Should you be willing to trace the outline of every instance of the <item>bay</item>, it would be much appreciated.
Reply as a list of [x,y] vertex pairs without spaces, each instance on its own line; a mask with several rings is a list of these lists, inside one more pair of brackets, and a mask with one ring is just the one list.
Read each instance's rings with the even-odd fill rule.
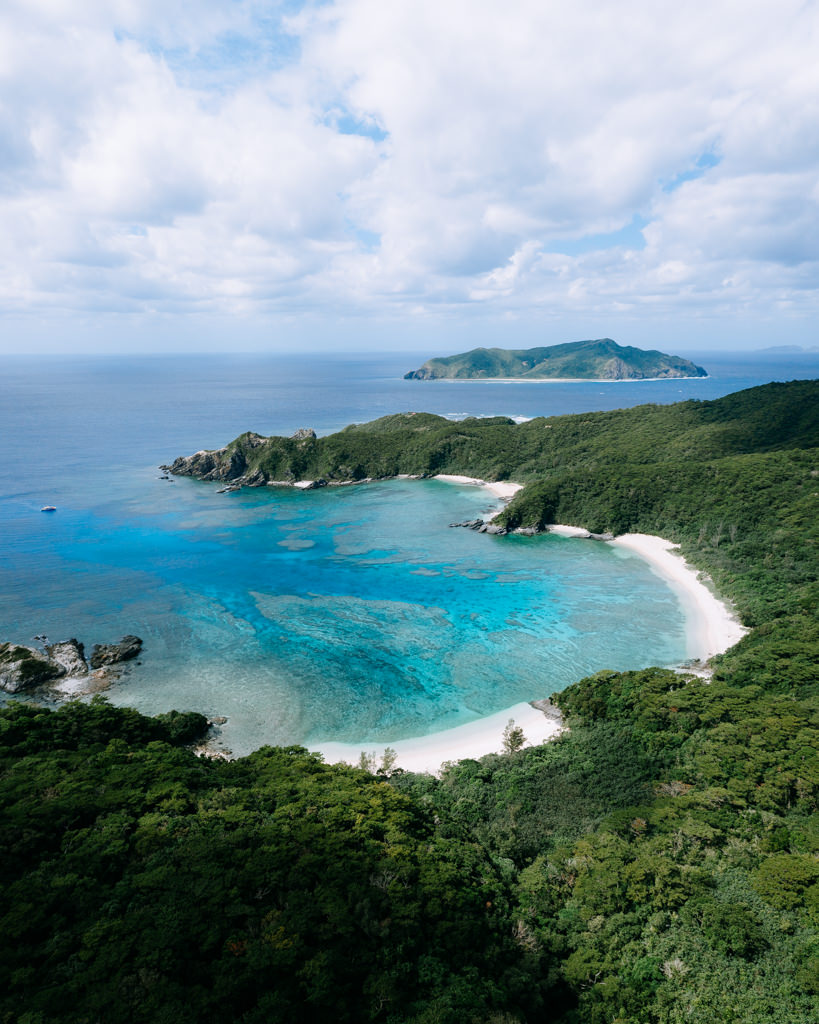
[[[4,359],[0,362],[0,428],[5,456],[0,467],[0,638],[28,644],[35,634],[104,643],[131,631],[146,639],[144,656],[107,691],[111,700],[153,713],[177,706],[228,717],[224,740],[238,754],[269,743],[380,742],[437,731],[552,692],[597,669],[677,663],[687,655],[683,617],[675,598],[638,558],[564,538],[493,538],[447,528],[449,522],[483,514],[497,503],[481,489],[429,481],[395,481],[314,492],[268,488],[218,496],[216,486],[188,480],[162,481],[156,467],[179,454],[222,445],[244,430],[288,434],[303,426],[325,433],[388,413],[419,409],[449,416],[506,415],[521,418],[717,396],[769,380],[814,376],[818,361],[808,356],[700,358],[713,375],[703,380],[600,384],[593,382],[415,382],[401,379],[419,357],[394,355],[373,357],[213,356],[148,358]],[[45,503],[58,506],[53,515],[39,513]]]

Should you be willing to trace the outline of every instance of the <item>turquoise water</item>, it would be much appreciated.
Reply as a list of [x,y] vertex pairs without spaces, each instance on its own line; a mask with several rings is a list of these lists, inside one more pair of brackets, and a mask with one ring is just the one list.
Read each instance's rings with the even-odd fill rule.
[[[218,485],[180,479],[172,484],[154,478],[136,508],[119,508],[116,514],[43,516],[54,573],[73,582],[69,589],[53,592],[48,610],[49,635],[112,636],[134,631],[146,641],[143,659],[108,693],[113,701],[154,713],[173,705],[229,717],[224,741],[235,751],[251,750],[265,742],[390,741],[460,724],[525,700],[543,696],[596,669],[678,663],[686,652],[683,619],[674,597],[638,558],[624,558],[604,545],[563,538],[495,538],[448,526],[449,522],[486,513],[499,503],[483,489],[431,481],[393,481],[310,492],[274,488],[218,495]],[[42,621],[42,600],[30,601],[21,586],[17,594],[19,622]]]
[[[418,383],[362,371],[361,362],[318,368],[308,389],[305,365],[273,361],[254,368],[255,388],[244,366],[241,389],[231,382],[224,360],[198,365],[193,380],[181,362],[100,360],[59,368],[19,362],[7,367],[0,386],[0,417],[5,455],[0,471],[0,638],[28,644],[37,632],[56,640],[75,635],[89,646],[135,632],[145,640],[144,656],[107,691],[111,700],[153,713],[175,707],[228,717],[223,741],[239,754],[265,743],[385,742],[465,723],[523,701],[547,695],[592,671],[677,663],[685,658],[684,619],[674,596],[640,559],[604,545],[552,536],[494,538],[447,526],[499,506],[483,489],[431,481],[395,481],[310,492],[268,488],[218,495],[218,486],[189,480],[160,481],[156,464],[202,447],[222,444],[245,428],[288,433],[303,425],[326,431],[358,417],[353,406],[370,402],[378,413],[420,406]],[[497,385],[472,396],[474,412],[537,415],[546,389],[505,391]],[[589,390],[558,392],[550,385],[548,402],[592,401]],[[672,392],[646,384],[646,401]],[[59,506],[51,516],[38,511],[46,503]]]

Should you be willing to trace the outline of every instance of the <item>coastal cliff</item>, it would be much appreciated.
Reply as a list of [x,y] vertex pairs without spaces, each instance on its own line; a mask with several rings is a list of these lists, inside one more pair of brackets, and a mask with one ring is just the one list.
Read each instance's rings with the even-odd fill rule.
[[621,346],[608,338],[521,350],[479,348],[453,356],[432,358],[417,370],[405,374],[405,379],[429,380],[438,379],[590,379],[608,381],[700,377],[707,376],[707,371],[689,360],[657,351]]

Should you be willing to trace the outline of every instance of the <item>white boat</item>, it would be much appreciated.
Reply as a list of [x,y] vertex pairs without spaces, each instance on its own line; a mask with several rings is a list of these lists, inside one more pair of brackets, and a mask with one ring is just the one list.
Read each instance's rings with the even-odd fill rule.
[[41,508],[42,513],[43,512],[51,512],[56,511],[56,506],[50,505],[48,505]]

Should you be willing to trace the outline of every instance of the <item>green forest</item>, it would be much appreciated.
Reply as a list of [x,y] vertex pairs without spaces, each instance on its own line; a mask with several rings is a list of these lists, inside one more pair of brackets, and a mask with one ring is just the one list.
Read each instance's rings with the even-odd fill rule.
[[569,729],[553,742],[449,765],[439,776],[329,765],[302,747],[266,748],[231,761],[197,757],[190,746],[208,724],[193,711],[148,718],[97,699],[52,710],[16,701],[0,709],[0,828],[3,954],[0,958],[0,1024],[351,1022],[414,1024],[800,1024],[819,1020],[819,559],[819,380],[756,387],[718,400],[513,422],[505,419],[450,421],[424,413],[388,417],[326,437],[266,438],[247,433],[218,452],[176,461],[173,472],[244,483],[314,479],[330,483],[406,474],[454,473],[526,484],[502,513],[507,529],[567,523],[599,532],[647,532],[669,538],[732,599],[750,632],[703,677],[661,669],[597,673],[554,696]]

